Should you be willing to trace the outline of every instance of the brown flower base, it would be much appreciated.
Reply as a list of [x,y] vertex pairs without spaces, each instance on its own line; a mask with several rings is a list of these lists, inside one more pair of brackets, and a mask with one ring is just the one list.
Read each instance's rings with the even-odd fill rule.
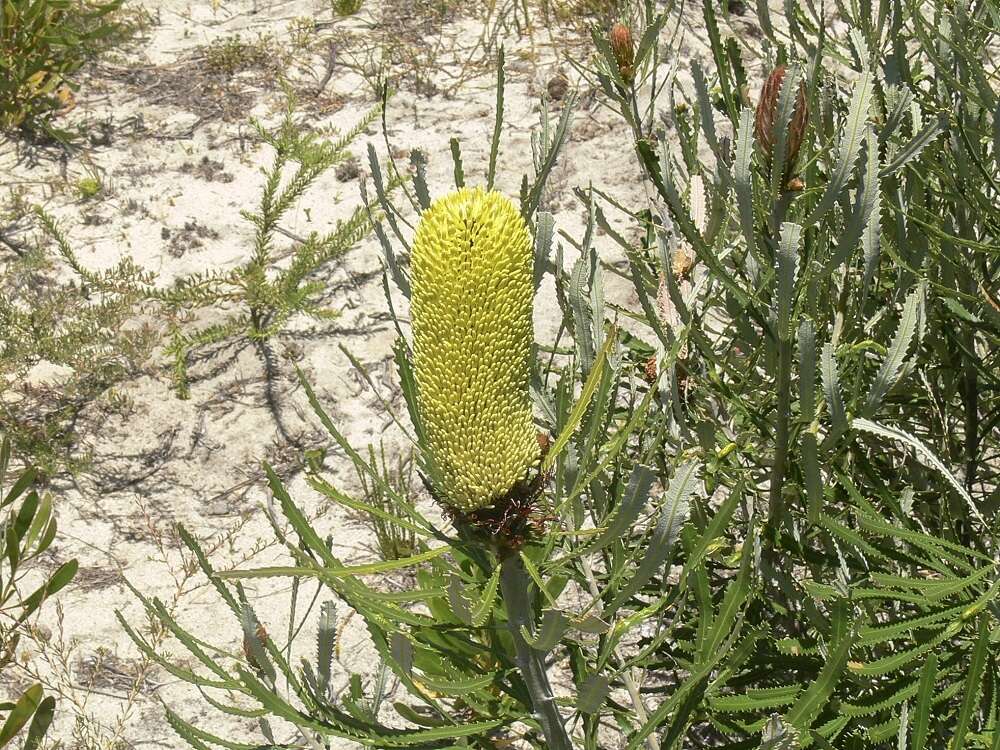
[[532,537],[542,532],[548,516],[540,512],[540,492],[533,491],[532,483],[520,483],[505,496],[492,505],[469,513],[464,513],[453,508],[447,508],[454,523],[481,537],[497,549],[518,550]]
[[[546,525],[558,519],[546,511],[540,499],[545,486],[551,478],[551,472],[541,472],[540,467],[532,472],[533,476],[517,483],[502,497],[489,506],[469,512],[464,512],[445,503],[432,491],[456,527],[495,549],[499,552],[519,550],[530,539],[543,533]],[[548,447],[548,437],[539,432],[539,440],[543,459]]]

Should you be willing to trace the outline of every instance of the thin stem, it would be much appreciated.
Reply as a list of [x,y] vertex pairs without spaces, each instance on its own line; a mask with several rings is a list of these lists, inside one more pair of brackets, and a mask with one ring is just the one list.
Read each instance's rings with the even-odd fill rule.
[[775,435],[775,449],[774,460],[770,477],[768,527],[773,534],[776,529],[783,509],[782,494],[785,477],[789,438],[790,396],[790,376],[792,345],[788,336],[784,335],[779,340],[779,354],[777,388],[778,393],[777,420]]
[[[630,670],[622,673],[622,679],[629,694],[635,711],[637,720],[640,726],[644,726],[648,719],[648,714],[641,696],[639,687]],[[654,735],[650,734],[646,739],[644,744],[648,750],[658,750],[658,746]]]
[[530,633],[534,626],[534,612],[529,595],[531,581],[524,568],[519,555],[515,552],[506,552],[501,561],[501,593],[507,613],[509,630],[515,644],[517,663],[531,699],[534,715],[542,729],[546,742],[546,746],[552,750],[574,750],[565,727],[565,723],[557,705],[549,682],[544,660],[545,654],[529,646],[522,635],[522,627]]
[[[648,718],[646,707],[641,697],[639,685],[631,670],[622,672],[622,679],[630,696],[637,719],[640,725],[645,725]],[[600,598],[600,589],[593,572],[590,562],[587,558],[582,558],[582,565],[589,591],[596,601]],[[646,738],[645,743],[647,750],[658,750],[655,737],[651,735]],[[643,679],[640,673],[639,680]]]

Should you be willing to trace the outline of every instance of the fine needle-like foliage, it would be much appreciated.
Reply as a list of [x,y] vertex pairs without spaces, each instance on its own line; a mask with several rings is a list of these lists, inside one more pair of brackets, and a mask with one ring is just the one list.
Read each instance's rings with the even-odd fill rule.
[[[112,408],[120,404],[115,389],[146,362],[157,337],[149,326],[135,319],[136,297],[131,294],[108,293],[71,280],[55,282],[42,275],[51,266],[45,246],[33,246],[26,240],[0,259],[0,393],[0,422],[16,453],[43,477],[85,470],[89,462],[88,446],[80,438],[87,428],[87,409],[96,403]],[[141,272],[125,262],[111,272],[118,280],[135,279]],[[13,213],[24,216],[20,201],[13,201]]]
[[[234,268],[209,270],[177,278],[169,288],[158,285],[154,274],[137,269],[128,257],[113,271],[98,273],[83,266],[63,231],[50,216],[38,211],[43,225],[56,241],[60,257],[90,289],[133,300],[137,310],[150,311],[166,325],[166,352],[172,360],[174,380],[178,395],[185,399],[189,393],[188,365],[193,350],[225,344],[262,344],[281,331],[292,316],[302,313],[323,321],[337,317],[338,311],[326,300],[327,269],[351,249],[369,232],[371,207],[362,204],[327,233],[314,232],[291,240],[290,246],[283,246],[281,221],[322,174],[348,156],[348,147],[375,119],[379,110],[372,110],[349,131],[330,141],[323,134],[306,130],[296,121],[291,98],[279,126],[270,130],[257,120],[252,123],[260,141],[273,151],[272,164],[262,169],[264,184],[258,208],[242,213],[254,229],[253,241],[243,261]],[[394,188],[399,180],[394,177],[387,190]]]

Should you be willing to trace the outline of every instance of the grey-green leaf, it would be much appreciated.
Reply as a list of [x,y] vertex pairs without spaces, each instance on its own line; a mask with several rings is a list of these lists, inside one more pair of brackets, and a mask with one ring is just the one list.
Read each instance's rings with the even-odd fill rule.
[[626,490],[619,506],[604,530],[594,542],[587,546],[585,552],[590,553],[602,549],[622,537],[632,526],[647,501],[650,489],[655,478],[654,472],[648,467],[640,464],[633,469]]
[[922,289],[918,288],[910,292],[905,302],[897,329],[888,351],[877,374],[865,406],[865,412],[870,415],[878,409],[886,395],[898,381],[907,354],[915,333],[918,315],[918,307],[921,301]]
[[577,702],[577,707],[582,713],[589,714],[597,713],[603,705],[610,691],[610,683],[607,677],[601,674],[592,674],[586,678],[579,688]]
[[873,90],[873,72],[864,71],[855,85],[839,146],[837,161],[828,183],[818,203],[803,223],[806,228],[818,222],[835,204],[854,172],[861,145],[864,139]]

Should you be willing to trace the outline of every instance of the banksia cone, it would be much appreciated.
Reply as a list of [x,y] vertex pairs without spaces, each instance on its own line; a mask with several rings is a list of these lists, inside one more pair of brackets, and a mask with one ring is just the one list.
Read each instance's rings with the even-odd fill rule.
[[655,355],[648,357],[643,368],[643,376],[647,383],[651,384],[655,382],[658,374],[657,367],[657,359]]
[[529,385],[532,338],[533,266],[532,241],[523,218],[511,202],[500,193],[464,188],[438,200],[423,212],[413,243],[411,263],[411,312],[414,341],[413,367],[417,388],[417,403],[428,443],[426,447],[445,502],[466,513],[490,506],[507,494],[537,460],[540,448],[532,418]]
[[609,34],[609,43],[618,66],[620,74],[625,82],[631,84],[634,80],[635,53],[633,37],[629,27],[621,23],[615,23],[612,27]]
[[[255,651],[249,634],[244,634],[243,647],[244,654],[248,662],[256,669],[261,669],[261,665],[258,664],[253,652]],[[261,648],[265,648],[269,637],[267,631],[262,624],[257,623],[255,630],[255,636]]]
[[[782,85],[786,72],[785,66],[778,66],[772,72],[763,86],[755,117],[755,138],[762,148],[769,171],[777,138],[775,131],[777,124],[779,100]],[[804,83],[800,83],[798,93],[787,135],[782,185],[786,185],[792,175],[804,137],[808,119],[808,109]]]

